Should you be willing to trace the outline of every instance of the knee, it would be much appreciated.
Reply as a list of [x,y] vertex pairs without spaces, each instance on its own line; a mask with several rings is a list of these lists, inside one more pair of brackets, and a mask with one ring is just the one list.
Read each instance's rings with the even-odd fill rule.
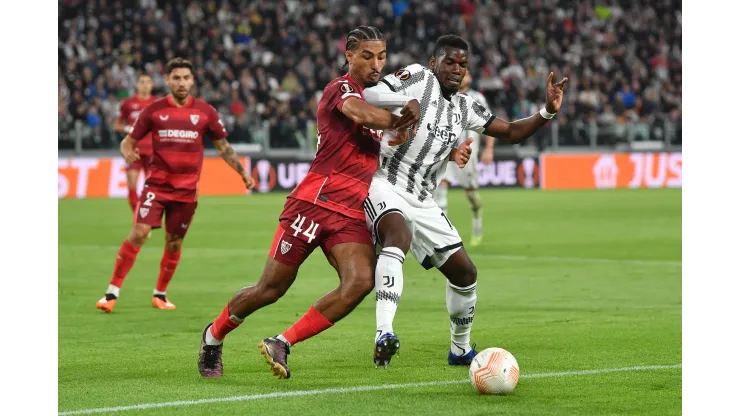
[[144,227],[139,227],[135,226],[131,231],[128,238],[129,242],[134,245],[138,247],[143,246],[147,239],[150,230],[149,230]]
[[464,288],[465,287],[469,287],[477,282],[477,268],[471,262],[468,266],[461,268],[460,273],[456,277],[455,281],[450,280],[450,282],[456,286]]
[[182,239],[178,239],[173,241],[168,241],[166,244],[166,249],[171,252],[176,252],[180,251],[182,244]]
[[374,288],[374,274],[364,273],[364,272],[355,276],[350,279],[346,279],[346,283],[342,283],[342,291],[343,297],[353,300],[360,300],[371,293]]
[[465,287],[466,286],[474,285],[477,281],[477,269],[475,265],[471,263],[466,269],[464,274],[464,278],[463,278]]
[[404,223],[403,226],[396,227],[383,234],[382,245],[384,247],[396,247],[403,251],[404,253],[408,253],[411,243],[411,233]]

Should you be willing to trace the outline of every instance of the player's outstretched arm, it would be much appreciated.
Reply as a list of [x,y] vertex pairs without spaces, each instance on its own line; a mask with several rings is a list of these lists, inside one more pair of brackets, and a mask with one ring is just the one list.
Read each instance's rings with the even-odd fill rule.
[[552,83],[554,73],[551,72],[547,80],[547,99],[545,108],[539,112],[529,117],[512,122],[508,122],[497,118],[493,120],[484,131],[484,134],[505,140],[514,144],[522,142],[528,138],[547,123],[560,109],[562,102],[563,94],[563,90],[568,80],[567,77],[555,84]]
[[352,97],[346,100],[342,106],[342,113],[356,123],[374,129],[390,129],[399,118],[388,111],[371,105],[360,99]]
[[225,138],[213,141],[215,147],[220,155],[224,160],[230,166],[238,173],[240,174],[248,189],[254,188],[255,184],[254,180],[245,170],[238,156],[231,146]]

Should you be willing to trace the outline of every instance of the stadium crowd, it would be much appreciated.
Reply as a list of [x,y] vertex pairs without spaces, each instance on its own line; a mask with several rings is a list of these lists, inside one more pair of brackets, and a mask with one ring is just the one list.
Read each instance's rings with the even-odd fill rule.
[[[74,147],[74,135],[82,134],[84,148],[113,148],[122,138],[112,131],[120,100],[132,95],[137,73],[151,74],[157,95],[165,95],[164,62],[179,55],[196,64],[197,95],[213,105],[223,117],[232,142],[262,142],[266,123],[272,148],[296,148],[309,141],[300,140],[308,133],[323,86],[343,72],[345,35],[359,24],[371,24],[383,30],[389,40],[386,73],[413,62],[426,63],[436,37],[450,32],[464,36],[472,46],[470,67],[476,88],[485,94],[495,114],[508,120],[529,116],[544,105],[544,83],[549,71],[570,78],[562,111],[557,118],[557,141],[562,145],[588,145],[593,137],[602,145],[631,139],[681,141],[681,2],[677,0],[604,0],[600,2],[572,0],[392,0],[281,0],[220,0],[196,1],[174,0],[59,0],[58,89],[59,149]],[[540,147],[550,143],[551,126],[534,139]]]

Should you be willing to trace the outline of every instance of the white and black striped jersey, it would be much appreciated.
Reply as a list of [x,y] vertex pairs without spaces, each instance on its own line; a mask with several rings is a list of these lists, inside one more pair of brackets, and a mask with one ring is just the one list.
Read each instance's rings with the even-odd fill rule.
[[431,70],[418,64],[413,64],[384,77],[380,80],[395,92],[417,99],[420,103],[421,117],[416,134],[403,145],[392,147],[387,144],[394,132],[386,132],[381,144],[379,163],[374,179],[386,180],[397,189],[402,196],[411,203],[422,205],[432,200],[432,193],[444,175],[450,152],[466,139],[462,131],[469,130],[481,133],[495,118],[487,109],[467,95],[462,93],[455,94],[448,100],[443,96],[439,82]]

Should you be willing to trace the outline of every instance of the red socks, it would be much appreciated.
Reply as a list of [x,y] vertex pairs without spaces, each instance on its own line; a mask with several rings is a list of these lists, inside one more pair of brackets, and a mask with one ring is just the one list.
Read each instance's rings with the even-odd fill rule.
[[238,321],[232,320],[228,308],[228,302],[223,310],[212,326],[210,327],[211,335],[218,340],[221,341],[225,338],[226,335],[238,327],[244,320]]
[[132,244],[128,240],[124,240],[123,244],[119,250],[110,284],[120,288],[126,276],[134,264],[136,257],[140,249]]
[[165,249],[160,264],[160,272],[157,283],[155,287],[158,292],[165,292],[179,262],[181,251],[173,252]]
[[134,211],[135,213],[137,202],[138,204],[138,195],[136,189],[130,189],[129,187],[128,192],[128,201],[130,206],[133,212]]
[[316,335],[333,326],[333,324],[329,321],[319,312],[312,306],[311,306],[306,314],[298,321],[285,331],[282,335],[288,341],[290,345],[294,345],[299,342],[303,341]]

